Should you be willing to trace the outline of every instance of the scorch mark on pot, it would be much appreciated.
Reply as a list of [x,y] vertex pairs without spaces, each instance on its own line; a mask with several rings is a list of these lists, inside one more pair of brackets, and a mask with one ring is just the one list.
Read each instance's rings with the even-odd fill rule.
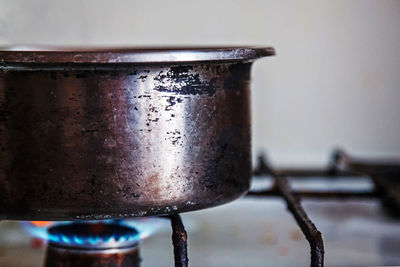
[[199,95],[206,94],[211,96],[215,94],[216,90],[216,78],[212,78],[208,81],[202,81],[200,78],[200,74],[193,70],[193,66],[176,66],[170,68],[165,74],[162,70],[154,79],[155,81],[155,85],[154,89],[161,92],[169,92],[182,95]]
[[173,96],[169,96],[167,97],[167,101],[169,104],[165,107],[165,111],[169,111],[173,109],[171,108],[178,103],[182,103],[183,101],[183,99],[182,98],[178,98],[177,96],[177,98]]

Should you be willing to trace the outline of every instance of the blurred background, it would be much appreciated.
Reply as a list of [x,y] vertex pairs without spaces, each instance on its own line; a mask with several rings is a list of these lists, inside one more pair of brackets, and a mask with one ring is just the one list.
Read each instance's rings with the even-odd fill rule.
[[[67,1],[47,0],[0,0],[0,46],[30,45],[81,46],[200,46],[204,45],[233,46],[247,45],[274,46],[278,55],[258,60],[254,65],[252,75],[253,155],[265,152],[270,162],[277,166],[323,165],[334,147],[342,147],[354,155],[384,157],[400,157],[400,0],[303,0],[205,0],[199,1],[177,0],[161,1],[113,0],[71,0]],[[309,250],[307,242],[280,199],[272,199],[264,202],[244,199],[219,207],[182,215],[189,233],[189,258],[192,266],[305,266],[309,264]],[[324,235],[327,266],[400,264],[400,226],[396,220],[383,219],[380,203],[370,201],[322,204],[310,201],[305,203],[306,210]],[[4,221],[0,229],[0,266],[41,266],[45,248],[41,241],[24,234],[19,224]],[[144,242],[142,252],[143,266],[172,266],[173,262],[169,228],[168,224],[157,235]],[[372,187],[369,183],[360,184],[365,187]]]
[[376,0],[327,1],[319,0],[294,1],[288,0],[206,0],[198,1],[176,0],[163,1],[105,0],[40,1],[18,0],[8,1],[2,0],[0,6],[0,45],[120,46],[225,45],[269,45],[276,48],[278,56],[260,60],[254,64],[252,93],[254,153],[265,151],[272,163],[282,165],[305,164],[318,164],[325,161],[333,147],[340,146],[355,154],[379,156],[400,155],[400,1]]

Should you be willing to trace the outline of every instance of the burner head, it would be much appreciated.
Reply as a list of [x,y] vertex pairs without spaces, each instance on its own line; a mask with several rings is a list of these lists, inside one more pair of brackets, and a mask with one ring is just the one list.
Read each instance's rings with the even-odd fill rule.
[[139,248],[139,233],[135,229],[118,224],[100,223],[71,223],[73,224],[62,225],[51,227],[48,232],[49,234],[49,245],[47,249],[45,265],[47,267],[97,266],[110,266],[123,267],[134,266],[136,267],[140,265]]
[[49,228],[49,238],[50,244],[59,247],[63,247],[77,249],[103,249],[122,248],[136,246],[139,241],[139,234],[135,229],[125,226],[117,224],[99,223],[71,223],[73,224],[62,225]]

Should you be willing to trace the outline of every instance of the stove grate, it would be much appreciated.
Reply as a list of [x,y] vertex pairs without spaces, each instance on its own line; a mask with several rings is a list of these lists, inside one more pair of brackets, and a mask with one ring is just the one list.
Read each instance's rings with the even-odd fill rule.
[[[267,197],[280,196],[285,200],[288,209],[295,219],[310,245],[310,250],[311,258],[310,267],[324,266],[324,246],[322,236],[301,205],[301,201],[300,197],[309,198],[334,199],[363,198],[379,198],[382,202],[383,206],[392,214],[398,216],[400,212],[400,162],[377,162],[355,159],[349,156],[341,150],[336,150],[332,155],[329,166],[325,169],[288,169],[276,170],[268,164],[264,156],[258,157],[258,163],[253,173],[255,177],[260,177],[271,176],[274,180],[274,186],[269,189],[258,191],[251,191],[245,196],[250,197]],[[288,181],[287,177],[299,179],[305,177],[350,177],[355,178],[368,175],[375,186],[373,190],[333,190],[329,191],[309,190],[292,190]],[[172,238],[174,249],[175,266],[179,267],[184,266],[188,266],[187,247],[187,234],[185,230],[179,214],[170,216],[173,233]]]
[[174,214],[170,216],[171,224],[173,233],[172,234],[172,241],[174,249],[174,254],[175,266],[178,267],[187,267],[188,265],[187,246],[187,233],[182,222],[181,218],[179,214]]

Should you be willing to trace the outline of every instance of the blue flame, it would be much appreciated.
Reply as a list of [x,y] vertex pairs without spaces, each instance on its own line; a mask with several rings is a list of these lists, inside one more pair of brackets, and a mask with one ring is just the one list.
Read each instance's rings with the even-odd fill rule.
[[83,244],[84,243],[84,239],[79,237],[80,236],[74,236],[73,239],[74,243],[78,244],[79,245]]
[[[59,237],[51,236],[47,232],[49,227],[48,226],[44,227],[40,227],[35,225],[28,221],[22,221],[21,224],[24,230],[33,237],[41,239],[47,241],[47,240],[56,242],[59,241]],[[61,222],[57,221],[52,224],[53,226],[74,223],[71,221],[65,221]]]
[[[102,223],[106,224],[111,223],[136,229],[138,234],[121,235],[115,234],[102,237],[92,235],[88,237],[85,237],[77,235],[73,235],[69,236],[61,234],[49,234],[48,231],[49,227],[40,227],[28,222],[22,222],[23,227],[31,236],[56,243],[73,244],[81,245],[87,243],[94,245],[101,241],[102,242],[115,242],[136,241],[140,241],[150,236],[162,228],[169,228],[169,224],[168,220],[154,217],[147,218],[142,218],[119,220],[88,221],[86,223]],[[75,223],[71,221],[65,221],[61,222],[53,222],[52,227],[62,225]]]
[[145,218],[140,218],[132,219],[120,220],[119,222],[121,225],[130,227],[134,228],[139,232],[139,236],[140,240],[143,240],[149,237],[158,231],[159,231],[164,228],[165,229],[169,229],[169,220],[164,219],[155,217],[147,217]]
[[98,243],[99,243],[100,239],[100,237],[96,236],[89,236],[88,239],[87,239],[90,244],[94,245]]
[[132,243],[136,243],[140,240],[140,236],[136,229],[113,222],[103,223],[105,222],[89,223],[84,223],[80,222],[62,226],[55,226],[49,229],[48,233],[50,241],[60,244],[85,247],[93,247],[98,245],[102,246],[106,245],[107,246],[114,245],[128,241]]

